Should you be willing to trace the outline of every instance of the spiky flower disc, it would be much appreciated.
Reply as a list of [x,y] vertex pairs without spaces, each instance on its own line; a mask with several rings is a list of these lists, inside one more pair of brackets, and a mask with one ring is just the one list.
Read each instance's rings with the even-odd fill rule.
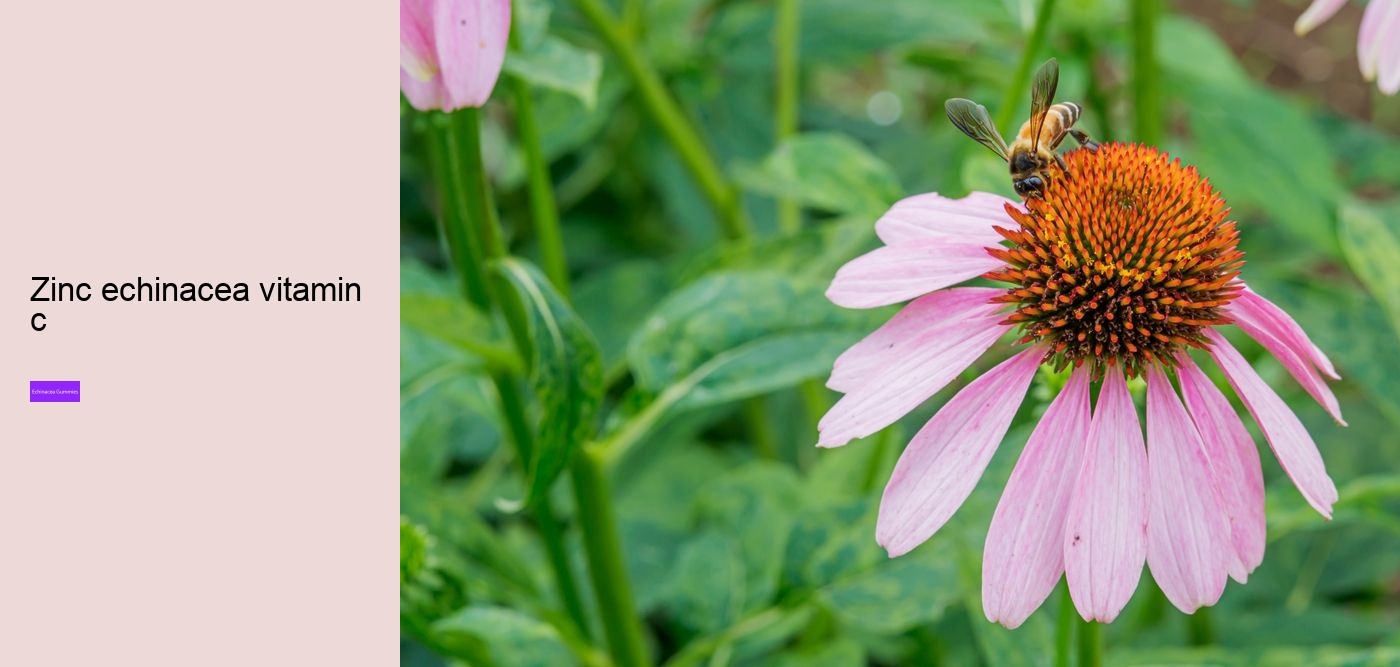
[[1020,229],[996,229],[1012,245],[988,251],[1007,265],[984,276],[1016,285],[996,300],[1016,305],[1006,322],[1019,325],[1024,343],[1047,342],[1055,366],[1090,364],[1095,377],[1107,366],[1120,365],[1130,374],[1141,374],[1149,363],[1173,365],[1174,353],[1184,346],[1206,347],[1204,328],[1229,322],[1223,307],[1236,293],[1232,283],[1244,261],[1237,248],[1237,231],[1223,200],[1193,166],[1185,166],[1156,149],[1142,145],[1109,143],[1093,151],[1078,149],[1065,155],[1070,173],[1055,172],[1040,197],[1028,200],[1025,212],[1006,207]]

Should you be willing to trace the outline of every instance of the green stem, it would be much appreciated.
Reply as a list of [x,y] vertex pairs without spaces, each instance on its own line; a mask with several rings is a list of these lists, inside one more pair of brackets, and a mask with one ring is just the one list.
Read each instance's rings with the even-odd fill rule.
[[1077,612],[1073,604],[1067,585],[1060,586],[1061,595],[1056,626],[1054,667],[1071,667],[1071,650],[1074,622],[1077,617]]
[[[504,242],[497,228],[479,145],[479,121],[476,109],[465,109],[452,114],[443,124],[441,157],[446,179],[439,184],[442,189],[455,191],[454,200],[460,205],[461,216],[455,220],[461,227],[457,232],[458,238],[469,241],[475,251],[464,260],[453,263],[464,283],[482,284],[488,308],[491,301],[501,304],[485,273],[485,260],[498,258],[505,254]],[[567,612],[582,634],[587,634],[586,618],[577,585],[563,546],[562,532],[550,501],[546,499],[532,510]],[[505,375],[497,374],[494,379],[500,399],[502,412],[522,467],[528,468],[534,446],[518,384]],[[502,308],[514,333],[523,326],[523,318],[508,308]],[[523,332],[515,337],[522,358],[528,358],[528,346],[521,344]],[[478,233],[475,237],[469,232],[473,222]],[[458,132],[458,121],[467,131]]]
[[746,241],[751,232],[738,191],[728,182],[713,156],[705,146],[694,126],[685,116],[679,105],[666,89],[659,74],[642,55],[635,42],[629,39],[623,27],[600,0],[573,0],[579,9],[616,56],[636,89],[644,108],[677,152],[682,162],[695,179],[718,216],[722,231],[729,240]]
[[650,664],[623,555],[617,520],[612,506],[603,460],[594,447],[584,447],[576,456],[570,468],[578,511],[578,516],[595,596],[613,657],[618,667],[637,667]]
[[[799,0],[776,0],[776,16],[774,32],[776,81],[775,117],[774,121],[775,143],[779,145],[796,133],[799,119],[799,56],[800,10]],[[798,202],[785,198],[778,201],[778,220],[780,229],[785,235],[797,232],[801,225],[801,211]]]
[[438,220],[440,232],[447,247],[449,258],[454,267],[458,267],[458,273],[464,295],[470,303],[484,310],[489,303],[483,278],[479,272],[460,268],[480,265],[480,251],[475,247],[473,239],[466,232],[469,216],[467,204],[456,185],[461,181],[449,166],[448,155],[453,152],[450,117],[443,114],[433,113],[424,118],[429,141],[427,142],[429,158],[441,200],[441,210]]
[[516,123],[520,143],[524,149],[528,174],[528,191],[532,218],[540,249],[543,271],[564,300],[570,299],[568,273],[558,213],[548,167],[548,162],[543,152],[530,89],[525,81],[517,77],[512,77],[512,86],[516,102]]
[[897,425],[885,429],[875,435],[873,445],[870,449],[865,469],[862,476],[861,489],[862,493],[870,493],[877,487],[879,480],[879,474],[883,468],[884,461],[891,442],[896,436],[898,429]]
[[998,128],[1006,128],[1021,107],[1016,103],[1020,100],[1025,99],[1028,94],[1032,69],[1038,54],[1046,39],[1049,23],[1057,0],[1042,0],[1031,34],[1028,39],[1010,86],[1005,92],[996,116],[996,124]]
[[[570,468],[578,517],[596,600],[612,654],[618,667],[644,666],[649,662],[622,555],[622,545],[602,463],[592,448],[584,447],[576,456]],[[476,189],[476,227],[488,260],[496,260],[506,256],[506,247],[489,199],[490,191],[480,159],[479,122],[475,110],[468,110],[463,119],[464,163],[471,189]],[[507,300],[494,298],[504,315],[523,356],[528,356],[528,334],[523,314],[511,308]],[[548,218],[557,222],[557,213],[551,210]],[[534,159],[543,162],[542,153],[534,153]],[[528,455],[522,453],[522,459],[529,461]],[[564,274],[559,280],[568,281]]]
[[1196,646],[1207,646],[1215,643],[1215,638],[1210,607],[1202,607],[1188,617],[1188,638],[1191,645]]
[[[586,637],[589,629],[580,593],[564,545],[561,526],[554,512],[553,503],[546,500],[535,507],[533,513],[539,531],[567,613],[581,634]],[[525,407],[517,384],[510,377],[496,376],[495,383],[507,426],[515,443],[519,459],[524,463],[531,460],[533,445],[533,436],[525,415]]]
[[1158,72],[1155,61],[1155,35],[1157,19],[1160,11],[1157,0],[1134,0],[1131,4],[1132,48],[1132,88],[1134,100],[1134,122],[1135,140],[1153,146],[1160,144],[1162,137],[1161,105]]
[[745,400],[742,405],[743,416],[759,456],[765,460],[776,461],[778,457],[777,437],[768,418],[764,398],[759,396]]
[[1102,639],[1101,630],[1102,626],[1098,622],[1078,620],[1079,630],[1079,667],[1101,667],[1103,663]]

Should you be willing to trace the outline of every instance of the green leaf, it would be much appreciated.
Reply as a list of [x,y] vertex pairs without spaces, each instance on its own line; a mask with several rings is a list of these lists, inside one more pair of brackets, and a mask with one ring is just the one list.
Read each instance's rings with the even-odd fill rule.
[[785,141],[758,166],[740,169],[737,175],[741,184],[750,189],[776,197],[789,198],[812,208],[840,213],[857,213],[876,217],[902,196],[902,188],[890,167],[857,142],[844,135],[836,134],[804,134]]
[[[1334,159],[1318,130],[1298,108],[1272,93],[1256,87],[1197,80],[1178,81],[1179,92],[1190,113],[1189,118],[1194,142],[1190,151],[1175,156],[1198,167],[1236,211],[1234,218],[1242,220],[1241,231],[1246,240],[1261,232],[1250,210],[1266,213],[1268,219],[1328,257],[1337,257],[1340,252],[1334,231],[1333,203],[1342,193]],[[1278,137],[1289,137],[1287,142],[1278,141]]]
[[783,652],[774,657],[773,661],[766,663],[772,667],[862,667],[867,664],[864,651],[858,643],[846,638],[838,638],[831,641],[813,646],[800,648]]
[[958,576],[954,564],[927,548],[911,554],[888,560],[859,574],[840,580],[822,589],[820,593],[826,605],[843,624],[877,634],[897,634],[939,618],[948,606],[959,602]]
[[555,627],[519,611],[501,607],[485,606],[470,606],[435,623],[433,629],[440,646],[454,657],[470,661],[474,664],[495,665],[501,667],[549,667],[578,664]]
[[1341,208],[1338,234],[1343,252],[1353,271],[1387,312],[1395,332],[1400,337],[1400,207],[1393,206],[1383,210],[1357,202],[1347,202]]
[[504,65],[505,71],[524,80],[533,85],[566,93],[580,100],[587,109],[592,109],[597,102],[599,84],[602,74],[602,59],[598,53],[577,47],[553,35],[547,35],[529,50],[508,52]]
[[[736,359],[748,362],[762,361],[738,348],[749,343],[761,343],[785,335],[826,332],[852,336],[868,333],[878,321],[866,311],[849,311],[834,306],[824,297],[825,281],[796,279],[776,272],[736,271],[716,274],[688,285],[659,304],[629,344],[628,355],[635,379],[644,390],[659,391],[711,363],[704,371],[706,379]],[[729,373],[726,380],[763,383],[762,378]],[[829,372],[833,354],[821,360]],[[722,353],[733,352],[733,357],[715,361]],[[769,345],[769,351],[778,352],[781,345]],[[808,370],[819,364],[802,363]]]
[[754,462],[732,471],[706,485],[701,491],[695,507],[701,526],[735,538],[744,562],[743,576],[739,590],[741,612],[757,609],[771,601],[778,588],[788,539],[799,505],[799,482],[792,469],[775,463]]
[[733,538],[718,531],[705,531],[682,546],[676,560],[672,589],[668,595],[671,612],[684,626],[700,634],[714,633],[736,622],[744,609],[746,593],[745,581],[747,577],[744,559],[739,546]]
[[542,499],[584,440],[592,436],[595,426],[594,422],[602,400],[603,384],[601,352],[585,324],[562,300],[539,270],[516,258],[506,258],[499,263],[496,270],[518,299],[527,317],[532,355],[530,375],[540,414],[533,453],[529,465],[526,502],[531,505]]

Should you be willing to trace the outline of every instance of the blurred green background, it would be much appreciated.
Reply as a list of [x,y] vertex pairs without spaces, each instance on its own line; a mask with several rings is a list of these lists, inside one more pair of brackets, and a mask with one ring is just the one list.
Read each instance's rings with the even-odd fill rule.
[[[615,0],[611,7],[634,54],[664,83],[725,175],[739,188],[754,237],[747,243],[725,241],[713,207],[648,111],[636,77],[571,1],[523,0],[514,8],[518,37],[501,83],[483,112],[485,160],[511,253],[540,264],[511,79],[527,84],[562,221],[573,311],[601,350],[602,397],[595,436],[617,446],[605,462],[628,574],[651,660],[672,665],[1049,665],[1060,611],[1057,594],[1015,632],[986,622],[979,607],[981,543],[1005,478],[1049,395],[1039,381],[975,494],[944,530],[908,556],[889,560],[874,542],[874,513],[885,478],[909,435],[967,380],[1010,352],[1006,344],[898,425],[838,450],[816,450],[815,421],[837,396],[821,386],[836,355],[895,311],[842,311],[821,295],[838,265],[875,246],[872,223],[897,198],[923,192],[1010,191],[1004,163],[956,131],[943,116],[945,98],[978,99],[1000,117],[1004,99],[1014,100],[1008,136],[1025,117],[1028,94],[1011,89],[1042,3],[1029,0],[798,0],[795,132],[780,139],[774,38],[779,0]],[[1107,664],[1400,665],[1400,98],[1382,96],[1357,73],[1354,41],[1363,3],[1353,3],[1305,39],[1292,33],[1303,2],[1181,0],[1160,7],[1151,64],[1162,148],[1205,172],[1233,207],[1247,258],[1244,279],[1296,317],[1344,376],[1334,387],[1350,427],[1340,428],[1253,342],[1227,332],[1309,427],[1342,494],[1331,523],[1313,513],[1262,447],[1268,490],[1269,552],[1246,586],[1231,582],[1218,606],[1192,620],[1169,606],[1148,576],[1119,620],[1105,629]],[[534,515],[514,506],[527,493],[514,451],[504,440],[488,358],[509,336],[501,323],[463,303],[436,222],[441,211],[426,139],[441,117],[405,108],[401,129],[401,619],[403,664],[598,665],[611,662],[594,610],[568,479],[552,486],[567,559],[578,576],[590,627],[573,627],[558,595]],[[1079,125],[1101,140],[1138,141],[1131,3],[1111,0],[1058,0],[1031,60],[1060,59],[1060,96],[1086,107]]]

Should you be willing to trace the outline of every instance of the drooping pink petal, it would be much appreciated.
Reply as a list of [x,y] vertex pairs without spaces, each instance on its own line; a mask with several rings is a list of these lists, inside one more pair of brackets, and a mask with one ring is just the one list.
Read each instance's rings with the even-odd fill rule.
[[870,308],[898,303],[959,283],[1000,267],[1003,263],[987,254],[985,245],[961,239],[932,237],[879,248],[849,262],[839,269],[826,295],[835,304],[850,308]]
[[1182,353],[1177,356],[1178,376],[1186,406],[1203,440],[1226,511],[1230,518],[1232,540],[1237,557],[1230,575],[1242,584],[1262,561],[1265,550],[1266,537],[1264,482],[1258,452],[1253,440],[1227,398],[1205,375],[1188,355]]
[[1084,619],[1110,622],[1115,619],[1132,595],[1140,579],[1147,549],[1147,459],[1140,423],[1121,371],[1114,366],[1106,372],[1087,438],[1087,448],[1069,505],[1063,545],[1067,583],[1076,608]]
[[511,13],[511,0],[434,0],[432,18],[439,66],[450,109],[482,106],[490,96],[502,68],[508,41]]
[[428,81],[437,73],[436,54],[431,19],[431,0],[400,0],[401,68],[412,77],[420,81]]
[[1250,326],[1267,332],[1282,342],[1300,356],[1310,361],[1326,375],[1335,380],[1340,378],[1329,358],[1314,344],[1295,320],[1279,307],[1246,286],[1226,307],[1231,317],[1245,322],[1241,327]]
[[1395,25],[1400,19],[1400,1],[1392,0],[1371,0],[1365,9],[1359,30],[1357,42],[1358,63],[1363,76],[1369,81],[1375,79],[1380,71],[1383,48],[1387,46],[1387,40],[1394,38],[1396,31],[1400,31]]
[[875,229],[878,237],[886,244],[892,245],[934,237],[954,237],[989,245],[996,243],[1002,239],[992,228],[993,224],[1008,227],[1014,224],[1003,207],[1011,201],[994,194],[975,192],[961,199],[951,199],[933,192],[908,197],[896,203],[876,222]]
[[858,377],[851,381],[855,386],[825,414],[819,423],[819,447],[841,446],[853,439],[867,436],[898,420],[941,389],[976,360],[1009,327],[998,323],[1001,318],[995,315],[966,319],[960,326],[935,328],[906,343],[902,355],[886,358],[880,367],[867,370],[879,373],[879,381],[863,382]]
[[1080,466],[1091,419],[1089,391],[1090,373],[1084,368],[1072,373],[1066,386],[1049,406],[1027,442],[1001,496],[987,534],[984,550],[982,585],[982,600],[986,618],[1010,628],[1018,627],[1044,602],[1064,572],[1064,537],[1067,509]]
[[1373,0],[1377,2],[1386,2],[1390,4],[1388,23],[1381,27],[1379,39],[1381,43],[1378,67],[1379,76],[1378,87],[1384,94],[1393,95],[1400,91],[1400,0]]
[[1152,575],[1169,601],[1184,613],[1215,604],[1223,593],[1230,563],[1235,557],[1227,514],[1215,482],[1202,440],[1165,373],[1154,364],[1147,368],[1147,417],[1149,513],[1147,531],[1147,562]]
[[1345,425],[1337,399],[1310,359],[1303,355],[1298,347],[1287,343],[1273,332],[1278,330],[1267,318],[1260,318],[1250,302],[1226,308],[1237,325],[1277,358],[1280,362],[1310,395],[1321,404],[1338,423]]
[[1295,32],[1299,35],[1305,34],[1332,17],[1340,8],[1346,4],[1347,0],[1314,0],[1306,10],[1300,15],[1295,23]]
[[1310,435],[1293,412],[1259,376],[1248,363],[1219,332],[1207,329],[1205,334],[1212,344],[1210,350],[1212,355],[1268,440],[1277,459],[1309,504],[1325,517],[1331,518],[1331,507],[1338,497],[1336,488],[1326,471],[1322,458]]
[[420,111],[442,109],[444,104],[440,77],[435,76],[427,81],[420,81],[401,68],[401,89],[411,106]]
[[972,491],[1006,432],[1045,353],[1042,348],[1034,347],[1019,353],[976,379],[951,399],[914,437],[901,455],[883,493],[877,520],[876,540],[893,557],[906,553],[926,540],[942,527]]
[[870,379],[879,375],[894,361],[909,355],[911,349],[921,347],[921,342],[932,338],[960,337],[967,330],[968,322],[992,317],[1002,305],[990,302],[991,298],[1005,292],[1001,288],[962,287],[943,290],[916,299],[902,309],[885,324],[840,355],[835,361],[827,386],[835,390],[850,393]]

